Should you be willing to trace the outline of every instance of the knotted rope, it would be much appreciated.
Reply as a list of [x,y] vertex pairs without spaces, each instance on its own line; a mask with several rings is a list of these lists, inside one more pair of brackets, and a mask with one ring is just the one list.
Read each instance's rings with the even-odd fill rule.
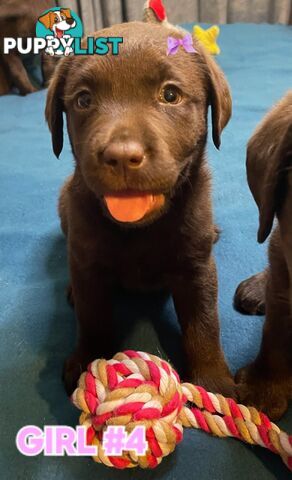
[[[183,437],[183,427],[194,427],[219,437],[234,437],[252,445],[259,445],[281,456],[288,468],[292,470],[292,437],[282,431],[263,414],[254,408],[237,404],[233,399],[225,398],[221,395],[208,392],[201,387],[186,383],[181,384],[177,372],[165,361],[154,355],[130,350],[118,354],[108,361],[102,359],[96,360],[88,366],[88,371],[81,375],[78,387],[73,394],[72,401],[82,412],[79,423],[87,428],[87,444],[97,446],[97,456],[93,457],[95,461],[111,467],[124,468],[139,466],[143,468],[154,468],[161,462],[162,458],[170,454]],[[148,448],[144,456],[138,456],[132,451],[124,451],[122,456],[106,456],[102,444],[103,434],[107,426],[124,425],[129,434],[137,425],[145,425]]]

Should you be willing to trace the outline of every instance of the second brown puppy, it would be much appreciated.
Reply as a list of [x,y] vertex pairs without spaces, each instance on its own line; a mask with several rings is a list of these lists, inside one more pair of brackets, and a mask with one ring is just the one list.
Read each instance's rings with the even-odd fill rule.
[[233,395],[234,384],[221,348],[217,304],[217,273],[212,251],[214,239],[214,227],[211,200],[210,175],[205,156],[208,105],[212,107],[213,140],[216,146],[220,146],[220,135],[231,115],[231,99],[228,85],[222,72],[210,56],[197,44],[198,53],[189,54],[181,48],[176,55],[166,56],[168,35],[182,38],[184,34],[165,26],[135,22],[120,25],[98,32],[97,36],[121,36],[125,39],[118,56],[70,57],[61,61],[48,92],[46,115],[51,130],[55,154],[60,155],[63,142],[63,112],[66,112],[69,135],[76,163],[74,174],[66,183],[61,194],[60,211],[63,230],[67,236],[73,301],[79,324],[79,338],[76,350],[66,363],[64,375],[67,392],[72,391],[81,372],[92,359],[104,355],[110,358],[116,351],[117,343],[112,326],[112,291],[118,285],[133,289],[165,288],[171,292],[182,331],[189,379],[213,391]]
[[278,221],[272,233],[269,246],[269,264],[267,269],[240,284],[235,295],[235,306],[241,311],[248,313],[266,313],[266,317],[261,348],[257,358],[252,364],[240,370],[237,375],[237,380],[240,384],[241,400],[246,403],[251,404],[265,411],[273,420],[281,417],[288,407],[288,402],[292,397],[292,90],[267,114],[248,144],[247,169],[249,185],[259,208],[260,220],[258,239],[261,243],[267,238],[272,228],[275,215]]

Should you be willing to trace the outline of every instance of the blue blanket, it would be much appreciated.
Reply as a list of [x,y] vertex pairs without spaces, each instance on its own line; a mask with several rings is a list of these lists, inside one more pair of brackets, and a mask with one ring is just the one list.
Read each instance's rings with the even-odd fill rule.
[[[23,98],[13,95],[0,98],[0,167],[0,305],[1,344],[0,357],[1,380],[0,412],[1,424],[0,430],[1,444],[0,476],[4,479],[68,479],[97,478],[105,480],[124,479],[146,480],[153,479],[250,479],[262,480],[291,478],[279,458],[261,448],[249,447],[233,439],[221,440],[193,430],[185,431],[184,440],[170,457],[165,459],[156,471],[116,471],[94,464],[91,459],[60,457],[23,457],[15,448],[15,436],[18,429],[25,425],[64,424],[76,426],[79,414],[66,398],[61,381],[62,363],[74,345],[75,333],[74,314],[65,301],[65,290],[68,280],[65,243],[60,231],[56,210],[58,192],[63,180],[72,170],[72,158],[68,142],[60,160],[56,160],[51,150],[50,139],[43,114],[46,92],[42,91]],[[232,309],[232,299],[236,286],[241,280],[263,268],[266,262],[266,245],[260,247],[256,241],[258,213],[246,183],[245,164],[245,145],[254,128],[270,106],[291,87],[292,71],[292,27],[238,24],[222,26],[220,41],[222,52],[218,60],[226,73],[233,91],[234,111],[232,120],[223,135],[221,150],[218,154],[210,141],[208,149],[214,178],[214,202],[217,222],[223,231],[220,241],[215,247],[219,274],[219,303],[222,328],[222,340],[228,361],[233,371],[253,359],[259,348],[263,318],[242,316]],[[180,333],[171,300],[157,295],[120,295],[116,302],[116,326],[121,338],[121,348],[134,348],[165,355],[179,368],[181,357],[179,346]],[[292,408],[279,424],[292,433]]]

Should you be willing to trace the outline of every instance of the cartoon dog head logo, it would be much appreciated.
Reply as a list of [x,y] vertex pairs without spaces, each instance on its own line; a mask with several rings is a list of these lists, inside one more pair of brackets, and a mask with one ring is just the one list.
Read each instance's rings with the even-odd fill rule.
[[71,15],[71,10],[66,8],[62,8],[58,11],[50,11],[39,17],[39,21],[49,30],[53,32],[55,37],[60,38],[64,36],[64,32],[66,32],[76,26],[76,22]]
[[[53,47],[48,47],[45,52],[50,55],[56,55],[60,56],[63,55],[67,56],[73,53],[73,49],[70,47],[64,47],[66,41],[71,38],[82,37],[83,31],[82,23],[79,17],[73,11],[68,8],[57,7],[46,11],[39,17],[36,27],[36,36],[52,41]],[[59,47],[56,46],[58,42]],[[55,39],[55,41],[51,40]]]

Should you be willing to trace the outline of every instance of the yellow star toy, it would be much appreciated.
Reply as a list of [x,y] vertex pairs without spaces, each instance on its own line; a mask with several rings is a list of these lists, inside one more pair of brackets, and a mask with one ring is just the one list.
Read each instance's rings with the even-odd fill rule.
[[220,28],[216,25],[212,26],[206,30],[197,25],[195,25],[193,29],[193,32],[198,41],[202,43],[205,47],[212,55],[216,55],[220,54],[220,48],[217,43],[217,39],[220,33]]

